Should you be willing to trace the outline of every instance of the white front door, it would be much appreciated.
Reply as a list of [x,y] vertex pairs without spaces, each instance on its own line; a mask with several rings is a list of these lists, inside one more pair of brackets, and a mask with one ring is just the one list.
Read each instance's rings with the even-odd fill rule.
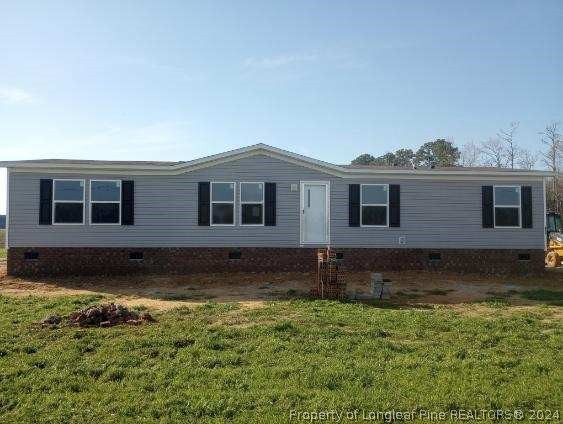
[[328,183],[322,182],[303,182],[301,185],[301,243],[316,243],[323,244],[328,243],[328,196],[329,188]]

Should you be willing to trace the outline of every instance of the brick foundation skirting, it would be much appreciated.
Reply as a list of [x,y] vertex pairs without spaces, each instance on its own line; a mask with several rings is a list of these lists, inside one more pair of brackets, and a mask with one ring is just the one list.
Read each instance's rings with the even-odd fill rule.
[[[114,275],[136,273],[176,274],[191,273],[235,272],[312,272],[316,270],[316,248],[104,248],[83,248],[19,247],[8,249],[7,270],[9,275],[30,276],[59,275]],[[434,249],[389,249],[367,248],[334,249],[342,256],[346,270],[355,271],[438,270],[488,274],[538,274],[544,272],[544,250]]]

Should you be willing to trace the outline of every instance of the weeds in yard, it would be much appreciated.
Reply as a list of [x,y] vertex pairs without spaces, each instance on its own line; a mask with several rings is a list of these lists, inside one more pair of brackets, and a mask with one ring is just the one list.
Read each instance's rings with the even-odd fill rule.
[[518,293],[518,291],[514,290],[509,290],[501,292],[497,291],[487,291],[486,294],[494,298],[498,298],[503,299],[509,298],[514,295]]
[[[556,307],[542,306],[526,312],[512,311],[504,303],[490,310],[485,303],[481,315],[459,313],[447,308],[423,309],[412,307],[401,309],[384,308],[364,303],[304,300],[270,302],[264,308],[245,310],[234,304],[209,303],[190,309],[184,307],[158,314],[158,323],[148,326],[80,329],[65,327],[51,329],[34,327],[32,323],[51,313],[63,315],[97,301],[91,297],[46,299],[0,297],[0,422],[28,422],[43,419],[55,422],[136,421],[194,422],[198,421],[287,422],[290,410],[336,409],[341,410],[410,410],[414,408],[443,411],[458,407],[468,409],[555,409],[560,406],[560,370],[561,323],[553,318]],[[253,325],[237,326],[226,324],[234,315]]]
[[216,296],[205,293],[199,292],[182,293],[174,292],[166,293],[156,292],[155,295],[158,298],[162,300],[184,301],[189,300],[209,300],[215,298]]
[[492,308],[501,308],[505,307],[509,305],[509,300],[504,296],[500,297],[493,297],[483,300],[475,302],[475,303],[482,304],[486,305]]

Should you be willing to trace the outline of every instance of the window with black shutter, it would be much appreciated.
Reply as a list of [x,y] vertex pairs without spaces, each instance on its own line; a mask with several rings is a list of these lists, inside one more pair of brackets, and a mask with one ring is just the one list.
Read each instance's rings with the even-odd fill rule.
[[264,225],[264,183],[260,182],[240,182],[240,199],[241,221],[241,225],[250,225],[259,226]]
[[121,225],[134,225],[134,185],[134,181],[126,180],[121,182]]
[[360,184],[349,184],[349,227],[360,227]]
[[361,211],[361,226],[385,227],[388,226],[389,198],[389,185],[385,184],[362,184],[361,187],[360,197]]
[[84,224],[84,204],[85,180],[55,179],[53,182],[53,224],[70,225]]
[[53,179],[40,179],[40,190],[39,217],[39,225],[52,225],[52,204],[53,196],[52,192],[53,184]]
[[400,185],[389,185],[389,227],[400,227]]
[[120,180],[90,180],[90,220],[91,224],[100,224],[109,225],[107,224],[119,225],[121,220],[121,211],[122,189]]
[[276,189],[276,183],[265,183],[265,197],[264,201],[265,205],[265,226],[276,226],[276,204],[277,200]]
[[494,228],[494,201],[493,186],[482,186],[482,228]]
[[199,182],[198,187],[198,226],[210,226],[210,182]]
[[532,186],[521,186],[521,202],[522,224],[522,228],[533,228],[533,211],[532,190]]
[[494,221],[495,227],[514,228],[521,228],[521,186],[494,186]]
[[235,225],[235,182],[211,182],[211,226],[231,226]]

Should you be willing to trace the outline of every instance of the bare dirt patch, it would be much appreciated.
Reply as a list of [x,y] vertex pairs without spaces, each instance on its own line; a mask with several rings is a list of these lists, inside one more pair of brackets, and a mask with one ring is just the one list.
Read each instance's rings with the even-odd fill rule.
[[[242,308],[260,307],[266,302],[307,296],[315,277],[313,274],[295,273],[251,274],[205,274],[183,275],[136,275],[117,277],[71,277],[26,279],[6,276],[4,271],[0,276],[0,294],[15,296],[60,296],[94,294],[100,295],[128,306],[145,306],[149,308],[162,310],[184,306],[198,305],[210,301],[239,303]],[[517,296],[520,291],[541,288],[559,291],[563,289],[563,273],[551,272],[539,277],[495,277],[449,273],[410,271],[384,273],[384,277],[393,281],[392,300],[393,304],[453,304],[472,303],[495,299],[509,300],[514,305],[533,305],[538,303]],[[347,273],[348,290],[357,294],[370,292],[370,273]]]
[[36,295],[40,296],[101,295],[114,299],[118,299],[120,303],[130,306],[142,305],[157,309],[168,309],[181,306],[201,304],[209,301],[224,302],[237,302],[246,308],[257,307],[267,301],[283,299],[295,296],[303,296],[307,294],[312,276],[301,274],[201,274],[177,276],[164,276],[158,275],[146,276],[100,277],[78,277],[27,279],[5,276],[0,279],[0,294],[19,296]]

